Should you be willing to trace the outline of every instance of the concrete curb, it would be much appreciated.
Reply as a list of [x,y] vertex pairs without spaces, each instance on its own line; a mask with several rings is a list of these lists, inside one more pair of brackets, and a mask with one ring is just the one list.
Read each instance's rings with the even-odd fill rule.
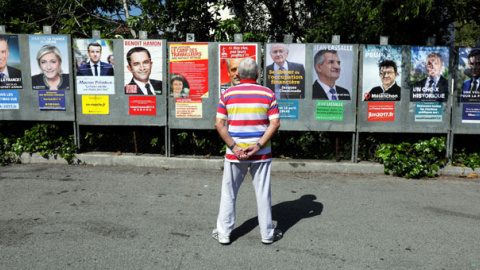
[[[97,166],[128,166],[151,167],[174,169],[206,169],[221,170],[223,166],[223,158],[219,157],[212,158],[196,157],[173,157],[167,158],[163,156],[155,155],[135,155],[130,153],[119,155],[108,153],[84,153],[76,155],[76,164],[83,164]],[[352,163],[348,161],[334,162],[336,161],[314,160],[274,159],[272,166],[273,172],[311,172],[334,173],[373,174],[383,174],[384,168],[382,164],[371,162],[366,162]],[[51,157],[47,159],[41,156],[37,152],[33,154],[23,154],[21,157],[21,162],[27,164],[67,164],[66,160],[59,157]],[[439,175],[456,176],[473,172],[470,168],[466,168],[464,173],[464,168],[451,166],[448,166],[440,170]]]

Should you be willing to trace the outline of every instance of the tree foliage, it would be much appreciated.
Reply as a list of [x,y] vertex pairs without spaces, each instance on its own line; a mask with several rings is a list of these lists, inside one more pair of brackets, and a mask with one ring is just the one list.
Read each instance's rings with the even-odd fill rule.
[[[369,1],[357,0],[290,0],[276,1],[254,0],[209,0],[205,1],[185,0],[100,0],[96,1],[78,0],[2,0],[0,4],[0,24],[5,25],[8,32],[15,33],[40,33],[43,25],[51,25],[53,33],[71,34],[76,38],[90,37],[93,29],[101,30],[103,38],[131,38],[136,36],[130,30],[143,30],[148,32],[149,37],[178,41],[184,40],[186,33],[194,33],[197,41],[232,41],[234,33],[244,33],[244,41],[253,41],[266,42],[283,41],[286,34],[291,35],[294,42],[330,42],[332,35],[341,35],[341,43],[355,43],[374,44],[379,42],[379,36],[388,36],[390,44],[400,44],[423,45],[428,37],[435,36],[439,45],[452,43],[451,30],[468,29],[458,36],[456,41],[460,44],[465,40],[474,40],[478,38],[477,31],[467,30],[480,23],[480,9],[477,4],[477,0],[373,0]],[[226,20],[220,20],[219,11],[228,7],[236,15]],[[132,10],[138,11],[135,15],[127,16]]]

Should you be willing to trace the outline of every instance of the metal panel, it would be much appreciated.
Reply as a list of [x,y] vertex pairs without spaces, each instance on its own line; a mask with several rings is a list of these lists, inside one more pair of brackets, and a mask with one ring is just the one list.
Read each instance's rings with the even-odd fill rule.
[[[109,103],[109,114],[84,114],[82,111],[82,98],[84,95],[78,93],[80,89],[76,88],[76,99],[77,121],[79,125],[110,125],[133,126],[166,126],[167,122],[166,95],[167,97],[166,84],[166,75],[167,69],[165,65],[166,53],[166,44],[165,40],[137,40],[141,46],[147,47],[148,42],[161,42],[162,94],[155,96],[156,102],[156,115],[130,115],[129,110],[129,98],[133,96],[125,94],[125,80],[131,78],[130,72],[126,71],[127,61],[125,57],[124,44],[125,40],[113,40],[113,53],[115,60],[114,70],[115,74],[114,79],[114,95],[108,95]],[[102,55],[102,60],[104,63],[107,55]],[[84,40],[74,39],[74,43]],[[151,55],[153,60],[158,55]],[[80,78],[76,76],[77,81]]]
[[[19,109],[0,109],[0,120],[16,120],[39,121],[75,121],[75,113],[73,89],[72,70],[71,66],[65,63],[72,63],[67,60],[72,59],[71,52],[71,39],[69,35],[16,35],[18,38],[18,49],[20,56],[22,84],[24,86],[20,89],[0,89],[0,94],[9,91],[16,91],[18,94]],[[39,90],[33,90],[32,83],[32,75],[32,70],[38,71],[37,61],[35,57],[31,60],[29,37],[31,36],[42,40],[37,44],[46,44],[50,42],[51,45],[55,45],[55,39],[60,39],[67,43],[62,50],[64,53],[62,59],[65,65],[62,69],[64,74],[68,74],[67,78],[71,89],[58,91],[65,93],[65,110],[41,110],[40,105]],[[37,51],[31,53],[37,55]],[[32,67],[32,62],[35,66]]]
[[[423,102],[418,102],[410,101],[413,84],[411,83],[412,65],[412,47],[408,46],[402,46],[401,83],[401,101],[392,101],[395,105],[395,110],[394,121],[368,121],[367,117],[368,111],[368,103],[375,104],[376,101],[364,101],[364,94],[359,94],[358,99],[358,123],[357,128],[358,132],[387,132],[410,133],[448,133],[450,129],[452,90],[451,92],[452,80],[452,51],[445,47],[421,47],[428,51],[435,51],[435,49],[444,50],[448,51],[449,61],[444,61],[444,74],[448,74],[448,99],[443,102],[433,102],[429,101]],[[416,121],[416,112],[423,103],[428,107],[431,106],[441,108],[441,115],[437,115],[436,121],[420,121],[418,117]],[[359,93],[365,93],[370,89],[363,89],[364,85],[364,79],[363,77],[365,65],[364,61],[365,57],[364,53],[367,45],[362,45],[360,52],[360,64]],[[383,52],[382,57],[388,56],[388,51],[393,46],[378,46]]]

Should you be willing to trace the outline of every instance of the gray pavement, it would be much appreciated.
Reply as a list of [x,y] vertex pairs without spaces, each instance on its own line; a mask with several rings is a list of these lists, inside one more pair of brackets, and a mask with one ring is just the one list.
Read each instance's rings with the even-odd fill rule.
[[[480,191],[480,181],[463,179],[453,176],[445,176],[430,180],[408,180],[376,173],[315,172],[287,171],[277,164],[272,175],[272,202],[275,223],[286,232],[283,239],[269,246],[261,244],[258,226],[256,222],[256,206],[252,186],[247,182],[242,185],[237,204],[237,219],[232,245],[222,246],[213,240],[210,235],[215,223],[220,195],[221,171],[215,160],[203,164],[204,168],[196,167],[197,162],[184,160],[182,165],[175,165],[157,157],[157,166],[136,166],[120,164],[101,165],[85,161],[86,165],[68,165],[30,162],[0,168],[0,269],[203,269],[480,269],[480,211],[478,206]],[[338,167],[351,165],[334,163]],[[122,158],[110,156],[117,162]],[[303,165],[289,165],[297,169]]]

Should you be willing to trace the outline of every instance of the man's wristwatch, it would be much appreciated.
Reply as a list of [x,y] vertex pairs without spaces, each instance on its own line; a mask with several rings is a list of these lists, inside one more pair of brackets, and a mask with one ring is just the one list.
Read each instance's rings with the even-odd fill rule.
[[234,150],[232,149],[236,146],[236,142],[234,142],[231,146],[227,146],[230,148],[228,149]]
[[261,149],[263,148],[263,144],[262,146],[258,141],[256,144],[258,147],[259,145],[260,150]]

